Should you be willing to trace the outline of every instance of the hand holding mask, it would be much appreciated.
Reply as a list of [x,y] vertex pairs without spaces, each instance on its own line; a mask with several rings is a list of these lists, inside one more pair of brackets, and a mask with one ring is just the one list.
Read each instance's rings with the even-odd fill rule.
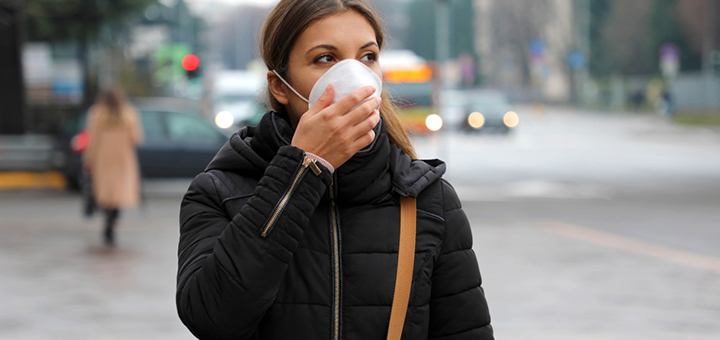
[[376,90],[370,97],[366,98],[363,102],[372,97],[380,97],[382,89],[382,81],[378,75],[371,69],[361,62],[354,59],[345,59],[335,64],[322,75],[314,85],[307,99],[301,95],[282,77],[274,70],[273,71],[283,83],[295,93],[300,98],[308,103],[308,110],[316,102],[324,92],[328,85],[332,84],[335,91],[331,104],[335,103],[352,92],[365,86],[373,86]]
[[359,61],[352,59],[346,59],[332,66],[313,86],[308,100],[301,95],[280,76],[277,72],[273,71],[283,83],[308,104],[309,110],[301,117],[292,141],[292,145],[321,157],[331,163],[333,167],[338,168],[358,151],[372,142],[375,136],[373,129],[380,119],[378,108],[381,101],[382,82],[374,71]]

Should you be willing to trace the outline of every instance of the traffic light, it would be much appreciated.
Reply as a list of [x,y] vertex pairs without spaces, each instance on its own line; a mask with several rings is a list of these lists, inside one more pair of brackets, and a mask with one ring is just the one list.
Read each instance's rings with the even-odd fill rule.
[[193,54],[189,54],[182,58],[182,68],[186,71],[188,79],[193,79],[198,77],[199,75],[200,63],[199,58]]

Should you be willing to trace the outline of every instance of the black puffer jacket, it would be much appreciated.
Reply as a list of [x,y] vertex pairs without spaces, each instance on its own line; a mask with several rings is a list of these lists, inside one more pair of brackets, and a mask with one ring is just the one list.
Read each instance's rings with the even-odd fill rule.
[[267,113],[257,128],[245,128],[233,135],[204,172],[195,178],[183,199],[180,217],[179,265],[176,296],[179,315],[186,326],[200,339],[386,339],[393,296],[399,237],[399,195],[417,197],[417,230],[415,263],[411,296],[402,339],[493,339],[493,334],[472,242],[471,229],[453,188],[441,178],[446,166],[440,161],[414,161],[388,140],[382,122],[375,128],[376,140],[331,174],[319,164],[310,164],[303,151],[289,145],[293,131],[286,117],[276,113]]

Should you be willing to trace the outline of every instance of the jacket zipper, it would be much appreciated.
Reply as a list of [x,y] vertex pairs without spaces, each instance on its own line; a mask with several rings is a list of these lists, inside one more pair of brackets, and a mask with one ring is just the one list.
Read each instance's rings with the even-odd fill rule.
[[333,258],[334,285],[333,288],[333,340],[340,340],[340,259],[339,236],[338,216],[334,194],[334,180],[330,187],[331,210],[332,224]]
[[275,223],[286,206],[290,198],[297,186],[302,176],[309,167],[317,177],[321,172],[320,168],[317,166],[316,161],[306,156],[304,156],[303,162],[294,177],[289,188],[280,200],[278,204],[264,228],[262,230],[261,235],[264,239],[271,230]]

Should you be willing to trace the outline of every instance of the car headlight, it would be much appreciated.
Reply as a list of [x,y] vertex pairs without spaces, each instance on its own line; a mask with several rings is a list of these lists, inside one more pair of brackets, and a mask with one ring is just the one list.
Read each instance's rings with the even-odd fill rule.
[[485,123],[485,119],[483,115],[479,112],[472,112],[468,117],[468,123],[472,128],[477,129],[481,128]]
[[506,126],[510,128],[512,128],[516,127],[519,123],[519,117],[516,112],[510,111],[503,116],[503,121]]
[[222,111],[218,113],[217,113],[215,117],[215,122],[218,127],[224,129],[226,129],[230,127],[234,124],[234,118],[232,114],[230,112],[226,111]]
[[439,115],[435,114],[431,114],[429,115],[428,115],[425,121],[426,127],[431,131],[437,131],[441,129],[443,124],[442,118]]

